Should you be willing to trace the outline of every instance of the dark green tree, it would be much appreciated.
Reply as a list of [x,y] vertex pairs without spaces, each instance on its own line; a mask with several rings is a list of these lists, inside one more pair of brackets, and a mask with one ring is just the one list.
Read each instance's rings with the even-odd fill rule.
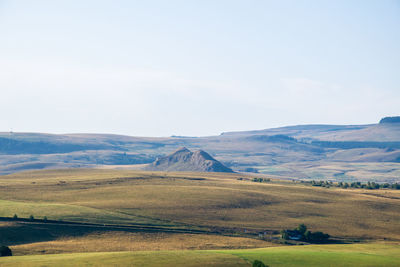
[[329,234],[326,234],[322,232],[314,232],[313,234],[312,232],[312,237],[313,241],[320,242],[326,241],[330,237]]
[[304,235],[307,230],[307,228],[305,224],[300,224],[297,228],[296,230],[302,235]]
[[304,236],[304,240],[310,242],[324,242],[330,238],[330,235],[322,232],[315,232],[307,231]]
[[310,241],[311,239],[311,232],[310,231],[306,231],[303,238],[305,242],[306,241]]
[[282,239],[287,240],[289,239],[289,236],[286,230],[282,230],[281,233],[281,235]]

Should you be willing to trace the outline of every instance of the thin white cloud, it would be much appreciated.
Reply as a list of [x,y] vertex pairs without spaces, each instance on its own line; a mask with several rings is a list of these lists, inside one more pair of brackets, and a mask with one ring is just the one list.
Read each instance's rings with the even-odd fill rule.
[[86,68],[78,64],[39,63],[26,61],[1,61],[0,65],[1,111],[0,122],[6,130],[13,127],[15,130],[60,132],[89,131],[111,132],[138,135],[164,135],[175,134],[204,135],[228,130],[260,128],[302,123],[326,123],[357,122],[368,116],[377,119],[388,110],[396,111],[396,100],[386,91],[363,85],[349,87],[308,78],[291,78],[271,80],[255,87],[246,87],[239,81],[216,81],[204,79],[189,79],[177,73],[152,69],[112,67],[107,68],[95,67]]

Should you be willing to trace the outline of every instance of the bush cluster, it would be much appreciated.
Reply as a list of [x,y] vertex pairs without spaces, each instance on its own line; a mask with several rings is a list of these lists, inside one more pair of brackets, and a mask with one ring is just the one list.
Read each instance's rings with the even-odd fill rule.
[[292,230],[288,229],[286,230],[282,230],[281,233],[282,239],[287,240],[288,240],[294,237],[299,237],[299,240],[302,241],[313,243],[319,243],[327,241],[330,237],[330,235],[322,232],[316,231],[318,232],[312,232],[308,230],[307,231],[307,226],[301,223],[298,227]]

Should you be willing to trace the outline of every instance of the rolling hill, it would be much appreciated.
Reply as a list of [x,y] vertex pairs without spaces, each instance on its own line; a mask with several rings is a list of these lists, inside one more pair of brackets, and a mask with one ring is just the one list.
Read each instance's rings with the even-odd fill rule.
[[[235,173],[206,173],[76,169],[64,170],[46,170],[17,173],[0,177],[0,243],[11,248],[14,256],[0,258],[0,266],[126,266],[134,263],[138,265],[188,266],[188,259],[194,259],[189,266],[249,266],[251,261],[259,259],[271,266],[325,266],[327,261],[336,266],[399,266],[399,212],[400,190],[387,190],[347,189],[332,187],[315,187],[308,183],[272,179],[262,183],[253,181],[252,176]],[[291,229],[304,222],[311,231],[322,231],[332,236],[332,244],[316,245],[296,241],[289,246],[279,239],[281,229]]]
[[[136,137],[106,134],[70,134],[0,133],[0,173],[5,174],[23,170],[40,169],[77,168],[81,167],[92,168],[107,166],[111,168],[135,168],[139,164],[152,164],[157,158],[161,159],[172,151],[185,147],[193,151],[200,150],[207,151],[210,156],[232,170],[242,172],[252,171],[285,178],[351,180],[400,181],[400,125],[395,117],[389,119],[383,118],[380,123],[365,125],[301,125],[253,131],[223,133],[219,136],[197,137],[188,137],[176,136],[159,138],[149,137]],[[167,166],[159,160],[159,168],[153,164],[152,168],[176,170],[202,170],[207,168]],[[199,157],[203,153],[197,153]]]

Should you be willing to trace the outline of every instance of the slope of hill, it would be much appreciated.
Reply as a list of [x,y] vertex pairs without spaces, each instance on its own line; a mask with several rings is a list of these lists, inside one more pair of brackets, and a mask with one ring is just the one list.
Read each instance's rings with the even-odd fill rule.
[[200,150],[193,152],[184,147],[177,150],[171,154],[167,156],[159,158],[151,164],[146,167],[146,170],[163,171],[186,171],[209,172],[234,172],[229,168],[228,168],[205,152]]

